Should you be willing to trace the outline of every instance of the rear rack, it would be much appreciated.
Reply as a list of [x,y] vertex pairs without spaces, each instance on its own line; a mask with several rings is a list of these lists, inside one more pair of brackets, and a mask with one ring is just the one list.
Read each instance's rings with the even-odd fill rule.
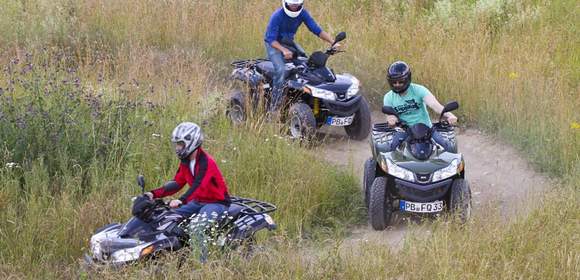
[[235,197],[231,196],[231,202],[244,206],[245,208],[241,210],[241,213],[248,215],[255,215],[269,213],[274,211],[278,208],[276,206],[270,203],[265,202],[247,198]]
[[397,131],[393,128],[390,128],[387,123],[378,123],[374,124],[372,129],[373,131],[382,132],[386,132]]
[[238,60],[232,62],[231,65],[237,68],[242,68],[246,67],[253,66],[261,62],[268,61],[267,59],[263,59],[259,58],[259,59]]

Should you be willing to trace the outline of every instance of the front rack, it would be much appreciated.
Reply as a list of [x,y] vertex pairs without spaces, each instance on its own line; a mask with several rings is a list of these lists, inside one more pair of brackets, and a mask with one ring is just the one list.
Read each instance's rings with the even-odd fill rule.
[[235,197],[231,196],[231,202],[245,207],[240,212],[247,215],[255,215],[269,213],[274,211],[278,208],[276,206],[270,203],[247,198]]

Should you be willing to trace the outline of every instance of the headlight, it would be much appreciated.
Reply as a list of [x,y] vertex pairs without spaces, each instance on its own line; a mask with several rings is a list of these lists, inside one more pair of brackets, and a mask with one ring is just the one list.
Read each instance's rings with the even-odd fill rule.
[[414,174],[410,171],[397,165],[391,160],[390,159],[386,159],[388,171],[388,174],[404,180],[413,182],[415,181],[414,176]]
[[312,96],[323,99],[330,100],[336,100],[336,95],[334,92],[318,88],[311,86],[306,87],[309,89]]
[[459,167],[461,167],[459,159],[455,159],[446,167],[436,171],[434,173],[432,181],[435,182],[443,180],[453,176],[457,174],[461,171]]
[[346,96],[348,98],[350,98],[358,94],[360,87],[360,83],[358,79],[353,76],[350,76],[352,83],[352,84],[347,91]]

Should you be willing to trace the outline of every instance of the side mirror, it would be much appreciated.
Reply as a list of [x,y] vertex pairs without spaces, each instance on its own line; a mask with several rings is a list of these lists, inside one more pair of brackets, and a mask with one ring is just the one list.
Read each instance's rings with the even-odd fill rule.
[[453,111],[459,108],[459,105],[457,101],[451,101],[445,105],[440,117],[441,118],[442,118],[444,113],[448,112]]
[[398,117],[398,115],[396,111],[392,107],[388,106],[383,106],[382,108],[382,112],[385,114],[390,115],[394,115]]
[[142,193],[144,193],[145,185],[145,180],[143,175],[138,175],[137,180],[138,185],[141,187]]
[[339,42],[344,40],[345,38],[346,40],[346,32],[341,32],[337,34],[335,38],[335,43],[334,41],[333,45]]

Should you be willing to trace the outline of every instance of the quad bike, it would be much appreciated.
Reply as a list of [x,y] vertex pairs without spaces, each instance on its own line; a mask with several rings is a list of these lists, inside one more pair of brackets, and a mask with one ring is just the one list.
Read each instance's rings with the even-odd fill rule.
[[[350,138],[357,140],[364,140],[370,132],[371,117],[368,103],[360,92],[360,81],[351,74],[336,74],[325,65],[329,57],[342,51],[338,50],[335,45],[346,38],[346,32],[341,32],[336,36],[334,44],[324,52],[320,51],[315,52],[309,57],[292,41],[284,41],[280,43],[293,52],[295,58],[286,61],[285,80],[283,91],[284,100],[281,111],[281,120],[287,124],[291,137],[301,139],[309,139],[315,134],[316,130],[324,125],[335,126],[342,126]],[[236,124],[245,121],[251,108],[255,111],[266,111],[270,102],[273,82],[274,68],[272,61],[264,59],[252,59],[232,62],[234,69],[231,75],[232,79],[242,84],[232,93],[226,113],[229,119]]]
[[[133,211],[134,215],[125,224],[115,223],[106,225],[96,230],[90,241],[90,251],[84,256],[85,265],[90,266],[106,265],[117,266],[153,258],[163,253],[176,251],[189,245],[190,236],[187,232],[187,227],[194,217],[185,218],[173,210],[161,199],[150,200],[145,194],[134,198],[134,205],[140,203],[145,205],[138,214]],[[215,228],[219,229],[216,238],[218,247],[232,249],[247,242],[255,242],[254,234],[263,229],[274,230],[276,225],[271,217],[267,214],[276,210],[275,206],[269,203],[245,198],[232,197],[231,202],[225,218],[219,219]],[[138,181],[143,193],[145,184],[143,176],[139,176]]]
[[[385,123],[375,124],[372,131],[371,146],[373,157],[365,161],[364,170],[363,189],[365,205],[367,206],[370,223],[375,230],[383,230],[391,223],[391,219],[395,211],[406,213],[419,213],[418,215],[431,215],[447,211],[455,213],[463,223],[471,216],[471,191],[465,176],[465,166],[463,155],[457,152],[454,129],[445,121],[441,120],[445,112],[453,111],[459,107],[458,102],[450,102],[445,106],[438,123],[434,123],[431,128],[423,124],[417,124],[410,127],[402,123],[398,123],[398,127],[391,128]],[[435,129],[454,146],[448,151],[434,141],[431,136]],[[391,141],[397,131],[406,131],[408,136],[396,149],[391,150]],[[382,108],[383,113],[398,116],[395,110],[391,107],[386,106]]]

